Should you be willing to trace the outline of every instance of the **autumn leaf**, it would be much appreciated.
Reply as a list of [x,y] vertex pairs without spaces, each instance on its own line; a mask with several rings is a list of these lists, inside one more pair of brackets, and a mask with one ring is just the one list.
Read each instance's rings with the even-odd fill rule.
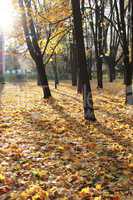
[[102,188],[101,184],[96,184],[96,186],[95,186],[97,190],[101,190]]
[[129,168],[133,169],[133,163],[131,163],[127,166],[129,166]]
[[82,193],[87,193],[85,194],[90,193],[90,188],[88,187],[84,188],[81,188],[83,189],[79,192]]
[[113,197],[112,200],[121,200],[120,196],[117,195]]
[[37,168],[38,169],[33,169],[32,172],[33,175],[41,178],[45,177],[47,175],[47,171],[45,170],[44,170]]
[[32,197],[33,200],[36,200],[38,198],[41,200],[47,200],[49,195],[48,196],[48,192],[43,190],[40,186],[36,185],[33,185],[30,187],[25,191],[21,193],[21,197],[23,200],[27,200],[28,198]]
[[101,196],[97,197],[94,197],[94,200],[102,200]]
[[10,188],[7,186],[3,186],[1,187],[0,188],[0,195],[4,194],[10,191]]
[[0,174],[0,182],[3,182],[5,180],[5,176],[2,174]]

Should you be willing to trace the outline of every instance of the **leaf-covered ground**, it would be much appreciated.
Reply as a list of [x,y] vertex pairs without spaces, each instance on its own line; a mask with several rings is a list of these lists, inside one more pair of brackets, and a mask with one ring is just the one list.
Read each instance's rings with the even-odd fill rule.
[[[41,99],[41,89],[37,87],[34,82],[20,85],[7,84],[5,85],[0,85],[0,200],[10,199],[13,200],[46,200],[44,199],[56,200],[133,200],[133,159],[132,155],[133,145],[133,107],[125,107],[122,86],[120,83],[112,85],[106,84],[106,88],[103,92],[94,90],[94,103],[96,112],[97,122],[90,123],[83,120],[82,101],[82,97],[76,93],[76,89],[71,87],[70,83],[62,83],[56,91],[51,83],[53,97],[48,101]],[[97,87],[94,84],[93,88]]]

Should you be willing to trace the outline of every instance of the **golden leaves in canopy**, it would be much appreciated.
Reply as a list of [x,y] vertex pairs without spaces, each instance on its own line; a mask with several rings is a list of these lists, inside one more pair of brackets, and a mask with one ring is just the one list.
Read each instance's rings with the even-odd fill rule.
[[[65,31],[67,29],[69,25],[66,21],[69,17],[70,16],[69,1],[67,0],[52,0],[54,1],[47,0],[43,1],[31,0],[31,4],[30,7],[26,6],[26,0],[22,0],[24,6],[25,7],[21,9],[19,6],[18,0],[12,0],[15,10],[17,10],[18,14],[19,24],[22,13],[25,12],[27,19],[27,23],[30,28],[30,19],[32,18],[34,22],[37,32],[39,36],[38,41],[39,45],[43,52],[49,36],[50,33],[49,43],[47,46],[46,54],[50,54],[53,50],[53,49],[56,44],[60,39],[64,33],[64,29]],[[55,52],[57,53],[61,53],[63,48],[61,44],[59,44],[57,48],[56,46]],[[24,44],[23,41],[25,42],[22,35],[20,34],[18,35],[22,37],[18,37],[19,45]]]

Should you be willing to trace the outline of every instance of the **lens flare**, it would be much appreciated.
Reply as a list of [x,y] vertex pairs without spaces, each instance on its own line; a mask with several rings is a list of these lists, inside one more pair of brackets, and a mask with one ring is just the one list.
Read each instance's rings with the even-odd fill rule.
[[13,15],[14,13],[13,8],[11,2],[11,0],[0,0],[0,30],[4,32],[8,32],[7,33],[11,31],[13,24],[14,20],[13,19]]

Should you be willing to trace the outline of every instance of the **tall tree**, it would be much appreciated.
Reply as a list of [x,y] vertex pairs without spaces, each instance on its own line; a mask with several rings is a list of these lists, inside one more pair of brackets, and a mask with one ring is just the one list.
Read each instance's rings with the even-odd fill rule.
[[92,95],[90,84],[89,76],[88,75],[86,58],[85,49],[83,32],[82,21],[82,17],[80,7],[80,0],[71,0],[72,8],[73,18],[75,33],[75,38],[77,47],[78,55],[78,63],[80,74],[81,79],[82,83],[83,92],[84,112],[85,119],[89,120],[94,121],[96,120],[94,112],[93,104]]
[[[59,2],[55,0],[51,1],[26,0],[13,0],[14,7],[15,5],[16,7],[16,11],[18,8],[18,16],[21,16],[21,26],[23,27],[25,40],[27,44],[30,54],[36,65],[36,67],[38,75],[38,82],[42,87],[44,95],[44,98],[48,98],[52,95],[51,94],[47,78],[46,70],[46,66],[51,59],[55,52],[59,44],[67,33],[68,33],[69,29],[65,22],[69,17],[69,13],[68,4],[69,3],[64,0],[62,0]],[[59,14],[55,15],[55,13],[56,12]],[[61,10],[63,10],[63,13],[61,13]]]
[[45,68],[43,61],[43,56],[41,50],[39,46],[38,39],[39,39],[37,33],[36,29],[31,13],[31,1],[29,0],[30,1],[23,0],[19,0],[19,5],[21,9],[22,23],[23,28],[26,41],[30,54],[34,61],[35,61],[38,75],[38,81],[40,85],[41,85],[43,90],[44,98],[48,98],[52,95],[51,94],[48,82],[46,73]]
[[103,79],[102,64],[103,64],[102,60],[102,56],[104,52],[104,48],[105,44],[103,44],[103,35],[104,29],[103,25],[104,11],[104,0],[100,1],[96,0],[93,1],[89,0],[88,3],[89,3],[89,7],[91,10],[90,12],[89,10],[90,18],[91,19],[89,19],[92,32],[94,40],[95,54],[96,61],[97,75],[97,88],[103,89]]
[[[116,20],[117,18],[118,30],[120,35],[121,43],[123,51],[123,58],[125,73],[126,94],[126,103],[129,104],[133,105],[133,95],[132,82],[133,68],[132,61],[130,58],[130,51],[132,48],[132,40],[130,40],[129,33],[131,32],[132,35],[132,19],[133,21],[132,14],[132,6],[133,2],[129,0],[128,1],[122,0],[117,1],[115,0]],[[130,21],[131,23],[131,24],[129,23]]]

